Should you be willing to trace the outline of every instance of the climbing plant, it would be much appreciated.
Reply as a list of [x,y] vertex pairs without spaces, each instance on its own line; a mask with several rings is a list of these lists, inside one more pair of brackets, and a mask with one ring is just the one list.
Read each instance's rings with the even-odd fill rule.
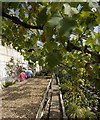
[[[95,115],[92,111],[91,106],[89,106],[90,102],[86,103],[87,99],[88,98],[95,101],[95,105],[98,106],[98,100],[94,98],[89,97],[88,95],[84,93],[81,87],[87,87],[84,85],[95,87],[96,90],[100,88],[100,73],[99,75],[100,67],[100,48],[99,43],[100,33],[94,30],[94,28],[99,26],[100,16],[99,18],[100,10],[100,2],[89,2],[3,2],[2,5],[2,43],[3,45],[7,44],[8,45],[12,44],[13,47],[23,55],[26,60],[30,60],[34,62],[39,60],[39,64],[43,66],[43,67],[47,67],[57,74],[61,79],[62,92],[64,92],[65,104],[68,108],[67,109],[67,113],[69,117],[84,117],[85,114],[86,118],[90,116],[95,117]],[[73,113],[71,116],[70,112],[73,108]],[[70,92],[68,97],[66,91]],[[65,77],[61,77],[64,73]],[[67,98],[70,97],[67,102]],[[76,96],[82,96],[77,98]],[[92,100],[91,104],[94,102]]]
[[7,75],[15,79],[17,79],[18,78],[20,73],[22,70],[22,66],[20,66],[20,61],[16,60],[18,61],[15,62],[13,57],[9,58],[11,59],[6,63],[6,69],[5,67]]

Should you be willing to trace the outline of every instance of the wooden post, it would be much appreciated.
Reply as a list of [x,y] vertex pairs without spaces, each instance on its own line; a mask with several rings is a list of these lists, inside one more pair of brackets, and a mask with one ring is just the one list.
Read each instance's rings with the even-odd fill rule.
[[43,114],[43,110],[46,103],[48,99],[48,94],[50,87],[51,89],[52,79],[50,79],[50,81],[47,87],[47,89],[45,93],[42,101],[40,105],[39,109],[37,113],[36,118],[35,120],[40,120]]

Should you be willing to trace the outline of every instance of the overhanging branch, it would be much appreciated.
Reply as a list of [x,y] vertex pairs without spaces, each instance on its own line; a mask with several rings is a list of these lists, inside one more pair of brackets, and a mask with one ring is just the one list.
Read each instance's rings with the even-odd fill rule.
[[39,26],[35,26],[27,24],[24,22],[20,21],[17,17],[8,15],[7,13],[3,12],[2,11],[2,16],[11,20],[16,24],[18,24],[24,27],[25,28],[38,29],[43,30],[43,27]]
[[[4,12],[2,12],[2,16],[11,20],[16,24],[18,24],[24,27],[24,28],[28,28],[31,29],[29,28],[34,29],[38,29],[43,30],[43,27],[39,26],[35,26],[27,24],[24,22],[20,21],[17,17],[13,16],[11,16],[8,14]],[[88,53],[92,55],[92,57],[94,57],[96,62],[99,63],[100,63],[100,54],[96,52],[93,52],[89,50],[86,48],[84,48],[84,53]],[[68,51],[70,52],[74,49],[77,50],[82,51],[82,48],[77,46],[73,44],[68,41],[67,49],[63,43],[62,43],[64,48]]]

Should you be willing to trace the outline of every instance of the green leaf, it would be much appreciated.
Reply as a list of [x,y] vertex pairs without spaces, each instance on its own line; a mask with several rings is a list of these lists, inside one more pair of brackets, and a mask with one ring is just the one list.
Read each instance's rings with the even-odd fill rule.
[[71,16],[75,14],[78,14],[80,12],[76,9],[78,8],[71,7],[67,2],[65,5],[64,3],[65,13],[65,14]]
[[59,64],[61,60],[61,53],[60,55],[59,51],[52,50],[54,51],[50,52],[47,56],[47,59],[46,59],[48,63],[48,65],[51,69],[52,68]]
[[47,12],[47,7],[44,7],[38,15],[36,22],[37,22],[37,25],[42,26],[46,23],[48,16],[46,12]]
[[98,52],[100,52],[100,46],[99,45],[95,45],[95,50]]
[[52,27],[56,27],[62,19],[61,17],[52,17],[48,22],[49,26]]
[[54,33],[54,32],[53,28],[49,27],[50,26],[46,23],[44,27],[44,32],[47,40],[48,42],[51,38],[52,40],[52,37]]
[[100,37],[100,33],[98,33],[94,32],[94,34],[98,40]]
[[86,39],[86,43],[87,45],[91,45],[91,46],[96,44],[96,39],[92,39],[92,36],[90,36],[90,37]]
[[57,48],[57,44],[55,42],[53,38],[52,41],[49,41],[44,44],[44,48],[45,48],[49,51],[50,51]]
[[48,22],[50,27],[55,27],[56,29],[61,35],[67,33],[65,32],[69,32],[74,26],[75,28],[76,22],[74,19],[75,18],[68,17],[66,16],[65,18],[57,17],[52,17]]
[[76,24],[76,21],[72,18],[66,16],[65,18],[61,20],[59,25],[57,27],[59,30],[59,32],[61,35],[66,33],[67,32],[71,32],[69,31],[73,29],[71,28],[74,28]]

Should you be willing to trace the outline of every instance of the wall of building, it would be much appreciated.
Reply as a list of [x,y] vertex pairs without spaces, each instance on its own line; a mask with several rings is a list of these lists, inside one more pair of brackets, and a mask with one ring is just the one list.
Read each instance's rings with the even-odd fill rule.
[[6,73],[6,69],[5,68],[7,63],[11,58],[12,56],[14,59],[15,64],[17,61],[20,61],[20,65],[21,63],[24,67],[28,67],[28,62],[24,60],[24,57],[18,52],[11,47],[6,46],[6,47],[1,45],[1,42],[0,44],[0,81],[5,81],[3,80],[7,79],[8,75]]

